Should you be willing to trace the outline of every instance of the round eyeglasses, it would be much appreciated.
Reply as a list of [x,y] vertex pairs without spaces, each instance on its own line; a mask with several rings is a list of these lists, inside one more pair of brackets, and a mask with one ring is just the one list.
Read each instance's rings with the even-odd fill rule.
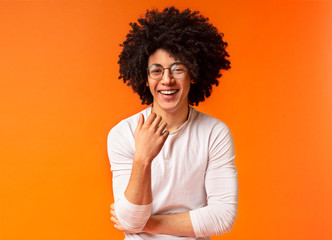
[[158,64],[153,64],[147,68],[148,75],[151,79],[158,80],[162,79],[164,72],[165,69],[169,69],[170,73],[170,74],[174,79],[179,80],[185,78],[185,77],[187,74],[187,68],[184,64],[179,62],[175,62],[168,68],[164,68],[162,65]]

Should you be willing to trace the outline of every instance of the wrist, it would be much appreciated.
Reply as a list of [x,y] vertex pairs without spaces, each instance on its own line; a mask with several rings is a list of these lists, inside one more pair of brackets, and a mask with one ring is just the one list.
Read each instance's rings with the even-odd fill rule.
[[143,232],[151,233],[155,233],[155,231],[154,231],[158,223],[158,220],[157,215],[151,215],[149,219],[145,225],[142,231]]
[[147,157],[141,156],[134,154],[133,162],[133,166],[134,164],[143,168],[150,168],[151,166],[152,160],[154,160]]

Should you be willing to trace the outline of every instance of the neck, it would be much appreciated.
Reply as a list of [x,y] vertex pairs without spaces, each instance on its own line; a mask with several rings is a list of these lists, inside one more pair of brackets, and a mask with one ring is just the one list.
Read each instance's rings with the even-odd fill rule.
[[179,128],[188,118],[189,113],[189,109],[188,105],[187,105],[175,112],[169,112],[163,111],[154,106],[152,106],[152,112],[153,112],[161,116],[163,121],[165,121],[167,124],[167,128],[166,128],[170,133],[173,132]]

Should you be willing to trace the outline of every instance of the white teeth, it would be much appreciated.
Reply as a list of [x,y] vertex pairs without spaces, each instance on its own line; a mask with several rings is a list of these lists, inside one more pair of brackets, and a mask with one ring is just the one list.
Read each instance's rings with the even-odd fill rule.
[[173,94],[177,92],[177,90],[166,90],[164,91],[160,91],[160,93],[164,94],[169,95]]

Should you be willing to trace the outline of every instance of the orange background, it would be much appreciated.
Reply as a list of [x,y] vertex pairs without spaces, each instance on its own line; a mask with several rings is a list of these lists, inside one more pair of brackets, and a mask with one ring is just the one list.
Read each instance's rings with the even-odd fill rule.
[[215,239],[258,240],[279,240],[332,239],[332,145],[332,1],[194,1],[190,0],[176,1],[168,0],[164,2],[151,0],[91,1],[0,1],[0,146],[1,150],[0,169],[0,240],[37,239],[123,239],[122,234],[114,229],[109,219],[109,206],[112,201],[111,176],[106,149],[106,140],[108,132],[117,122],[143,109],[137,96],[118,79],[118,68],[117,61],[121,43],[129,29],[128,23],[137,19],[148,8],[157,7],[161,9],[173,4],[182,9],[190,7],[209,17],[212,23],[225,33],[225,40],[229,42],[228,50],[231,56],[232,69],[224,74],[220,87],[214,89],[211,97],[197,108],[226,122],[233,134],[237,153],[236,163],[238,168],[240,185],[238,217],[233,231]]

